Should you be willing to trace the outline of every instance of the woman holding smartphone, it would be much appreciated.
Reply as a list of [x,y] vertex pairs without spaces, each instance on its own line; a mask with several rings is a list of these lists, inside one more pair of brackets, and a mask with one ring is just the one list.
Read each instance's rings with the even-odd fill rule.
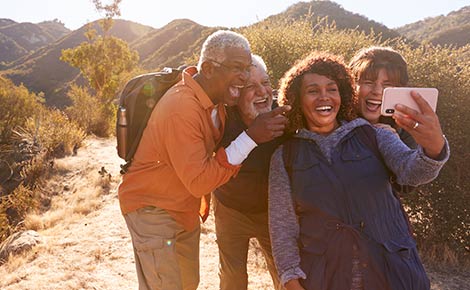
[[395,121],[390,117],[381,116],[381,109],[383,92],[386,87],[404,87],[408,85],[409,79],[406,61],[398,52],[388,47],[380,47],[374,46],[367,48],[361,49],[351,60],[349,65],[356,80],[357,95],[355,101],[357,112],[359,115],[377,127],[387,128],[397,133],[402,141],[409,147],[413,149],[416,148],[416,142],[410,134],[397,125]]
[[[381,115],[382,98],[385,88],[394,87],[406,87],[409,83],[409,78],[407,64],[405,60],[401,54],[389,47],[371,46],[373,47],[364,48],[357,52],[351,59],[349,66],[356,81],[356,95],[353,101],[358,115],[367,120],[376,127],[380,127],[395,132],[406,145],[412,149],[417,148],[416,138],[425,141],[432,132],[426,129],[432,127],[437,119],[437,115],[427,118],[423,123],[415,122],[410,125],[397,123],[392,117],[386,117]],[[401,194],[406,194],[415,190],[415,187],[397,184],[393,175],[391,180],[394,191],[397,197]],[[408,221],[408,217],[403,208],[403,213]],[[408,223],[411,231],[410,223]]]
[[[269,224],[274,260],[282,282],[287,290],[376,290],[429,290],[429,282],[419,257],[414,240],[409,232],[398,202],[394,197],[389,181],[388,167],[403,184],[418,185],[428,183],[435,178],[449,157],[449,149],[436,116],[426,101],[418,96],[413,97],[419,106],[420,112],[398,104],[393,117],[400,126],[410,131],[417,121],[427,130],[414,135],[419,145],[417,149],[410,149],[390,130],[372,127],[370,123],[361,118],[356,118],[352,103],[355,98],[354,78],[340,57],[325,53],[314,52],[298,62],[281,79],[279,104],[292,106],[292,110],[286,114],[288,119],[286,140],[275,152],[271,159],[269,183]],[[362,136],[364,131],[372,131],[377,140],[378,156],[366,145]],[[428,134],[425,141],[419,134]]]

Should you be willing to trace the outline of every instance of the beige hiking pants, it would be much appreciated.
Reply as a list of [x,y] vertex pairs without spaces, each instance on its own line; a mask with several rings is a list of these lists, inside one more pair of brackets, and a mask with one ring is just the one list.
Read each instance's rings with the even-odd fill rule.
[[273,289],[283,289],[280,282],[273,260],[270,240],[268,226],[268,217],[267,213],[253,214],[246,214],[225,206],[213,196],[213,202],[215,221],[217,242],[219,250],[219,266],[220,290],[246,290],[248,282],[247,263],[247,259],[250,238],[256,238],[260,244],[266,263],[274,284]]
[[199,249],[200,227],[190,232],[185,231],[165,210],[158,208],[149,206],[124,215],[132,240],[139,286],[139,290],[196,290],[199,283]]

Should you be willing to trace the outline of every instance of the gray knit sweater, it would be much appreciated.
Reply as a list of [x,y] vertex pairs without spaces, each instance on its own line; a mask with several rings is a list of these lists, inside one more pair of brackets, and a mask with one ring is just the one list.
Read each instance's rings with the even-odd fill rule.
[[[281,145],[272,156],[270,168],[269,187],[269,223],[274,260],[283,284],[292,279],[305,278],[305,273],[301,270],[298,244],[299,228],[291,196],[291,188],[288,174],[285,169],[282,154],[283,147]],[[401,141],[397,135],[386,129],[376,128],[378,147],[388,168],[395,173],[399,184],[415,186],[428,183],[437,177],[441,168],[449,158],[449,146],[447,140],[440,160],[435,160],[426,156],[420,146],[414,150],[410,149]],[[296,133],[300,137],[310,139],[316,143],[327,160],[331,160],[331,154],[339,143],[349,132],[355,128],[369,123],[363,119],[359,118],[349,122],[345,122],[337,129],[328,136],[323,136],[304,129]]]

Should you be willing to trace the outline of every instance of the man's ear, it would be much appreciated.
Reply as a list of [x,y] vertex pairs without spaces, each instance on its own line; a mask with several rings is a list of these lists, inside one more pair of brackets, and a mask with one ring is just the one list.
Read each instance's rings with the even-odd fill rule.
[[203,61],[203,62],[201,65],[201,71],[200,73],[204,75],[207,79],[209,79],[213,76],[215,68],[214,64],[210,61]]

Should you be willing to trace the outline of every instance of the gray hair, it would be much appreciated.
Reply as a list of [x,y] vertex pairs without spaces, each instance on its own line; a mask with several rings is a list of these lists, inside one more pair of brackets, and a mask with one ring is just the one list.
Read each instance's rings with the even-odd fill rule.
[[203,44],[202,48],[201,53],[197,67],[199,72],[201,69],[202,63],[207,60],[211,60],[222,63],[226,59],[225,48],[241,48],[250,51],[249,41],[242,35],[238,33],[232,31],[224,30],[218,30],[212,34],[207,38]]
[[267,67],[264,61],[261,56],[254,54],[251,55],[252,59],[252,62],[253,66],[258,67],[262,69],[266,72],[267,72]]

